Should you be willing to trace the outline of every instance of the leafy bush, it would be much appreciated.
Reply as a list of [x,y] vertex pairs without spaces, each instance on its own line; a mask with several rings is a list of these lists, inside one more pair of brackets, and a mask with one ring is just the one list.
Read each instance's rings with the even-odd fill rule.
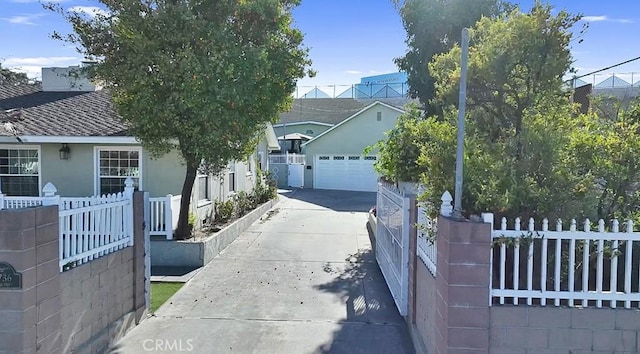
[[222,222],[229,220],[233,215],[235,207],[234,202],[232,199],[220,202],[216,202],[215,209],[215,220]]
[[233,201],[235,204],[235,209],[238,217],[245,215],[248,212],[252,210],[256,205],[252,197],[247,192],[241,191],[234,196]]
[[418,158],[420,154],[421,143],[424,138],[423,125],[420,124],[422,113],[415,103],[411,103],[405,107],[406,113],[402,114],[398,119],[395,127],[390,131],[386,133],[387,138],[378,142],[374,145],[366,148],[364,153],[369,154],[374,150],[379,148],[379,158],[375,165],[376,170],[386,179],[392,182],[406,181],[407,182],[419,182],[420,176],[424,171],[424,167],[418,163]]
[[197,222],[197,216],[193,212],[189,212],[188,218],[188,222],[190,230],[193,230]]
[[256,204],[261,204],[275,198],[277,194],[277,188],[272,186],[260,183],[256,185],[252,193],[254,199]]

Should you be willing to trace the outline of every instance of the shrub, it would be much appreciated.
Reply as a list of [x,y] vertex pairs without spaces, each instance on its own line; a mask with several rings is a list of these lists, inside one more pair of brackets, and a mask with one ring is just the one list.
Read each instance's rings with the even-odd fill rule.
[[234,212],[235,207],[233,200],[227,200],[220,202],[216,202],[215,209],[215,220],[224,222],[230,219]]
[[272,186],[266,185],[261,183],[257,184],[252,193],[254,199],[256,204],[261,204],[266,202],[274,198],[277,194],[277,188]]
[[236,212],[239,217],[244,215],[255,207],[255,203],[249,194],[243,191],[240,191],[234,196],[234,200]]
[[193,212],[189,212],[188,221],[189,226],[190,230],[193,230],[197,222],[197,216]]

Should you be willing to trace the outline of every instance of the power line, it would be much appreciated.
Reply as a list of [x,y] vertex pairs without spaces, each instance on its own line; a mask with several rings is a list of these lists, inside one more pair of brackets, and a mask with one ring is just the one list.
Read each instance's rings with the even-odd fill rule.
[[576,76],[569,80],[566,81],[568,82],[577,79],[579,79],[588,76],[617,67],[637,60],[640,60],[640,56],[638,57],[621,62],[604,68],[579,76]]

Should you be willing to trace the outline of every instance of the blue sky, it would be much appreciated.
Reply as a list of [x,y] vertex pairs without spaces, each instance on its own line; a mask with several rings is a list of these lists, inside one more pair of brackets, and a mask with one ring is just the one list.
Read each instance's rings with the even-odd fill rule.
[[[298,84],[306,86],[336,84],[341,85],[359,82],[359,77],[398,71],[392,60],[405,52],[405,34],[401,20],[390,0],[303,0],[301,5],[293,11],[297,27],[304,31],[306,45],[311,48],[310,53],[314,68],[318,73],[317,77],[302,79]],[[33,76],[38,74],[41,66],[65,66],[78,64],[81,58],[74,48],[49,38],[53,30],[68,31],[68,27],[58,15],[44,10],[37,0],[0,0],[0,60],[4,66],[18,68]],[[640,55],[636,37],[640,30],[640,1],[634,0],[606,1],[596,0],[550,0],[557,10],[565,9],[573,13],[582,13],[590,25],[582,43],[574,43],[572,50],[579,75],[584,74]],[[91,7],[99,6],[98,1],[82,0],[56,0],[65,8],[75,8],[80,11],[94,11]],[[617,73],[637,72],[632,81],[640,81],[640,60],[612,70]],[[522,10],[528,11],[534,0],[518,0]],[[597,83],[606,77],[596,78]]]

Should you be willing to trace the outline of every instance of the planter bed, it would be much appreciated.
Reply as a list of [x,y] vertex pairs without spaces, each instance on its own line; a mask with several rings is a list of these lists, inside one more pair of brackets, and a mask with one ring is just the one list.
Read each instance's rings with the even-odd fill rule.
[[219,231],[204,237],[200,237],[184,240],[151,240],[151,266],[178,266],[201,267],[207,264],[238,237],[241,233],[247,230],[254,222],[258,220],[278,202],[278,198],[275,198],[257,207],[253,210],[240,218],[227,225]]

